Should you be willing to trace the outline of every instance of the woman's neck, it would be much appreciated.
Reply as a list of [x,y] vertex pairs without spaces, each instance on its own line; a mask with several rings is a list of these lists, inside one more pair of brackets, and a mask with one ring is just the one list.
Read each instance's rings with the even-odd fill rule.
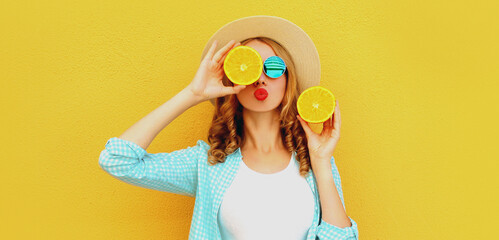
[[281,151],[284,147],[282,141],[280,129],[279,113],[278,111],[260,112],[254,112],[243,109],[244,131],[244,140],[241,149],[250,150],[258,154],[265,154],[277,151]]

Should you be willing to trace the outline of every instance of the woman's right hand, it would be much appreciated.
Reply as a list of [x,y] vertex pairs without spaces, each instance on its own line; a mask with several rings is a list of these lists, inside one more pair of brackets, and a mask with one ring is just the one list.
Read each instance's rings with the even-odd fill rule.
[[223,68],[223,63],[228,52],[232,49],[240,45],[240,43],[233,40],[229,41],[224,47],[214,54],[218,41],[219,40],[215,40],[202,61],[198,70],[192,82],[187,87],[200,102],[214,98],[221,97],[230,94],[236,94],[246,87],[246,85],[239,85],[232,87],[223,85],[222,80],[225,74]]

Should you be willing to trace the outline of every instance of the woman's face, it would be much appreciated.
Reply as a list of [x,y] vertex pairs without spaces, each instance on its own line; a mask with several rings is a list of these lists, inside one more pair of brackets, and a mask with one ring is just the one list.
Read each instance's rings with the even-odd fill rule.
[[[249,110],[257,112],[263,112],[270,111],[278,107],[282,101],[285,92],[287,80],[286,77],[286,73],[277,78],[270,78],[262,71],[260,78],[254,83],[249,85],[237,94],[237,98],[243,107]],[[267,44],[257,40],[253,40],[244,45],[254,48],[260,55],[263,62],[268,58],[276,55],[272,48]],[[262,100],[257,98],[255,95],[255,91],[260,88],[262,88],[266,90],[268,94],[266,98]],[[233,84],[236,86],[239,84]]]

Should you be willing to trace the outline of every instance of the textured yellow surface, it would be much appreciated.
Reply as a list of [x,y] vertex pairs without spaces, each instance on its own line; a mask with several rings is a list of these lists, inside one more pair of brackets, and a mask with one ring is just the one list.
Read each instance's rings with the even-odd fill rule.
[[[317,44],[322,66],[322,85],[333,91],[339,102],[342,116],[342,136],[334,154],[342,179],[347,213],[358,222],[361,239],[497,239],[498,209],[498,98],[499,60],[497,7],[490,1],[287,1],[250,1],[244,3],[229,1],[3,1],[0,8],[0,66],[2,114],[2,185],[0,234],[2,239],[187,239],[195,199],[141,188],[118,182],[99,168],[98,157],[108,139],[119,135],[134,123],[187,86],[195,75],[205,43],[220,26],[241,17],[260,14],[282,16],[301,26]],[[160,133],[147,150],[152,153],[171,151],[193,145],[197,139],[205,140],[213,111],[212,105],[207,101],[188,110]]]

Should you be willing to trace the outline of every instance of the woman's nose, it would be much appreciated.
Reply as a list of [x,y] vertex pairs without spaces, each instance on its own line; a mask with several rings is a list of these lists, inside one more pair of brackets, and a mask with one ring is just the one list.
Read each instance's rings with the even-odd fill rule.
[[261,85],[266,85],[266,80],[264,75],[262,72],[262,74],[258,80],[254,83],[254,86],[257,87]]

